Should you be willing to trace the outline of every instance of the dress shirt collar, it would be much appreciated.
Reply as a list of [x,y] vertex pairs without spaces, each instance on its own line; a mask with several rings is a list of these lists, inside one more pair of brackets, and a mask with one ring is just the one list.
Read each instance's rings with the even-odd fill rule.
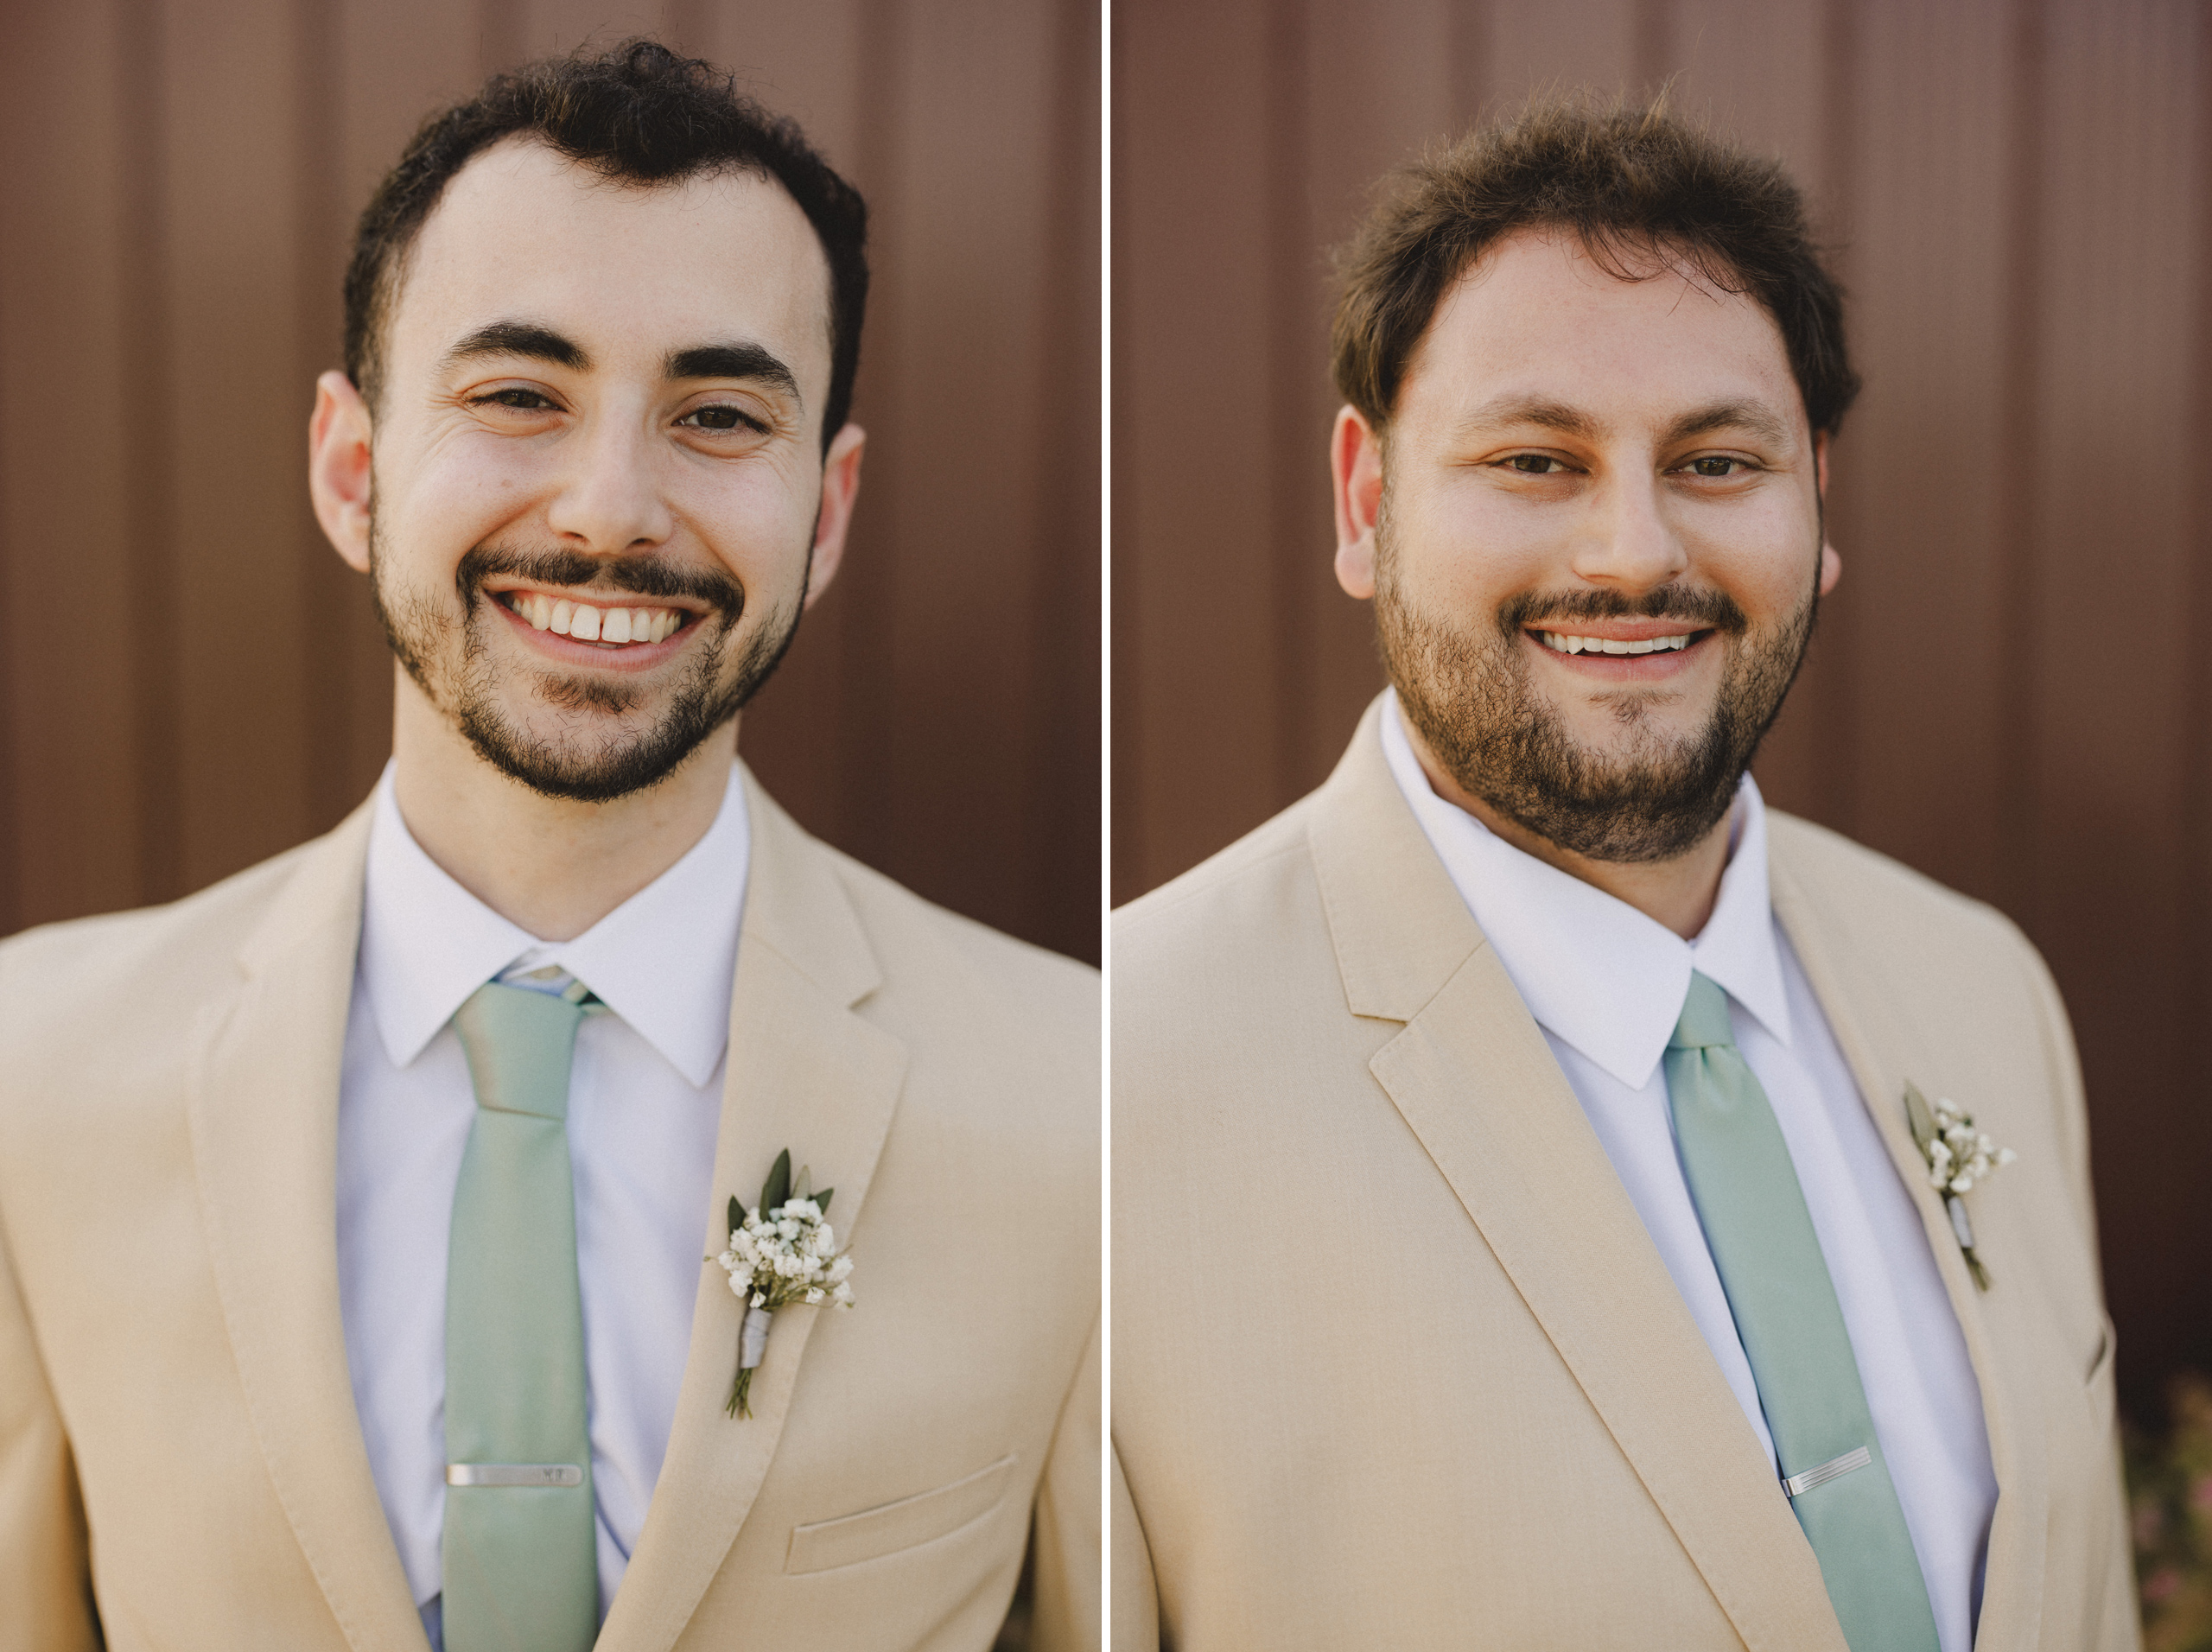
[[749,859],[749,826],[740,772],[734,764],[722,805],[706,835],[661,876],[574,940],[544,944],[489,908],[438,867],[415,841],[398,809],[390,764],[378,786],[367,853],[359,969],[385,1050],[396,1067],[410,1064],[477,987],[518,965],[556,967],[580,980],[697,1089],[709,1083],[726,1046],[736,955]]
[[1731,853],[1712,916],[1699,937],[1689,943],[1626,903],[1510,845],[1467,812],[1436,796],[1411,748],[1394,693],[1380,724],[1384,753],[1394,778],[1465,902],[1537,1022],[1625,1085],[1639,1090],[1650,1081],[1683,1007],[1693,969],[1712,979],[1786,1046],[1790,1038],[1789,1005],[1770,911],[1763,800],[1746,773],[1735,807]]

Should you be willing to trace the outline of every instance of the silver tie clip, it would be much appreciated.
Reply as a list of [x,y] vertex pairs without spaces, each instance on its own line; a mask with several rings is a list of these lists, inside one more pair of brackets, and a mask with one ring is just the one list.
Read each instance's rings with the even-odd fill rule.
[[445,1481],[450,1486],[483,1486],[575,1487],[582,1484],[582,1471],[579,1466],[565,1465],[448,1464]]
[[1784,1478],[1782,1484],[1787,1494],[1794,1498],[1832,1480],[1869,1465],[1872,1460],[1870,1449],[1862,1446],[1795,1476]]

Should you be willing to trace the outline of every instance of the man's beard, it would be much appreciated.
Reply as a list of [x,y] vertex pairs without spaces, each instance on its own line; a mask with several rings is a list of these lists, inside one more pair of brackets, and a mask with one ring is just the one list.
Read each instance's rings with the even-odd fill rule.
[[[450,716],[480,756],[517,781],[549,797],[596,803],[619,798],[658,784],[741,711],[773,672],[795,636],[806,587],[789,611],[772,610],[723,679],[722,646],[747,606],[743,587],[724,572],[680,568],[646,556],[609,561],[572,551],[522,552],[480,543],[462,556],[454,582],[466,618],[456,625],[449,611],[425,593],[387,589],[382,542],[372,517],[371,582],[378,614],[395,657],[435,707]],[[516,726],[499,702],[502,680],[490,663],[487,626],[494,622],[483,581],[501,575],[571,589],[661,598],[690,597],[708,602],[710,612],[692,623],[702,634],[690,644],[691,659],[657,719],[639,729],[614,731],[596,740],[541,739]],[[582,723],[620,716],[645,703],[646,690],[619,678],[569,675],[550,666],[524,672],[529,690],[547,705],[578,713]]]
[[[1817,585],[1785,619],[1755,633],[1738,605],[1725,594],[1667,584],[1634,600],[1602,588],[1547,596],[1527,593],[1508,600],[1488,622],[1464,628],[1414,611],[1403,599],[1388,537],[1378,521],[1376,610],[1380,651],[1408,720],[1454,782],[1506,818],[1577,856],[1609,862],[1657,862],[1685,855],[1724,818],[1802,664],[1818,611]],[[1724,673],[1712,715],[1700,730],[1671,738],[1649,727],[1650,691],[1624,683],[1608,692],[1614,717],[1629,736],[1628,753],[1616,759],[1577,743],[1534,687],[1521,639],[1530,623],[1629,617],[1671,620],[1735,636],[1739,643]]]

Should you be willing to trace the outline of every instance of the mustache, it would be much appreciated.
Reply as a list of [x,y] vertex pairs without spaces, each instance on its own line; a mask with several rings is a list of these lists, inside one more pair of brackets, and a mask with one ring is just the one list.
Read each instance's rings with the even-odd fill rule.
[[1607,588],[1548,594],[1525,592],[1502,603],[1497,615],[1502,631],[1510,636],[1527,628],[1541,628],[1545,620],[1592,620],[1637,618],[1671,620],[1738,634],[1749,630],[1749,619],[1733,598],[1721,591],[1694,588],[1672,583],[1657,587],[1634,599]]
[[595,588],[654,598],[689,598],[706,602],[728,622],[734,623],[744,609],[746,596],[742,586],[725,571],[680,566],[652,556],[628,556],[612,561],[570,550],[520,551],[480,543],[464,554],[456,568],[455,582],[465,605],[490,577],[503,576],[580,589]]

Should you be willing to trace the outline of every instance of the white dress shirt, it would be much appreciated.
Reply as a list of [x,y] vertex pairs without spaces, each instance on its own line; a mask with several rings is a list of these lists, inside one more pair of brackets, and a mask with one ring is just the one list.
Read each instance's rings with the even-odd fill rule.
[[567,1125],[573,1168],[602,1620],[625,1572],[663,1462],[685,1363],[709,1204],[735,960],[749,855],[749,823],[734,766],[723,803],[707,835],[666,873],[573,941],[543,944],[492,911],[435,864],[413,839],[397,808],[389,767],[378,790],[367,856],[364,918],[341,1073],[337,1159],[337,1248],[341,1306],[352,1383],[377,1486],[408,1580],[437,1645],[445,1463],[443,1422],[445,1290],[451,1209],[476,1102],[452,1015],[477,988],[493,977],[550,990],[579,979],[610,1008],[582,1022],[572,1065]]
[[1697,970],[1726,991],[1737,1045],[1765,1091],[1789,1149],[1836,1293],[1876,1428],[1927,1584],[1942,1652],[1968,1652],[1973,1642],[1987,1534],[1997,1495],[1975,1376],[1921,1223],[1794,953],[1770,911],[1764,803],[1747,774],[1735,810],[1731,854],[1713,912],[1698,938],[1688,942],[1631,906],[1514,848],[1433,791],[1410,747],[1394,696],[1381,734],[1392,772],[1448,874],[1545,1036],[1764,1450],[1775,1455],[1756,1385],[1678,1160],[1662,1058]]

